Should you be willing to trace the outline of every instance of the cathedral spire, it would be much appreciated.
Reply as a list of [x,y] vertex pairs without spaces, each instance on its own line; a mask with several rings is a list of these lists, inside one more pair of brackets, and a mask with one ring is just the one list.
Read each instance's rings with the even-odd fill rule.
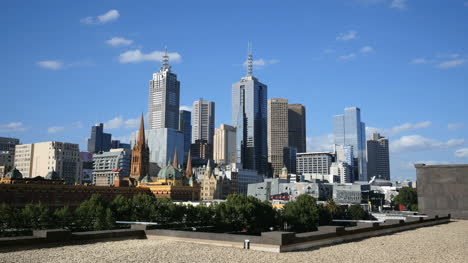
[[177,148],[175,148],[174,157],[173,165],[176,169],[178,166],[178,161]]
[[192,164],[191,155],[191,151],[189,150],[187,162],[187,165],[185,173],[186,178],[189,179],[192,175]]
[[165,48],[165,52],[162,58],[162,64],[161,71],[170,71],[171,66],[170,66],[169,62],[169,58],[167,50],[167,45]]
[[253,63],[252,48],[252,44],[249,40],[248,44],[247,61],[247,75],[248,77],[252,76]]
[[143,113],[142,113],[140,122],[140,126],[138,136],[138,140],[135,145],[141,145],[141,146],[146,144],[145,135],[144,124],[144,120]]

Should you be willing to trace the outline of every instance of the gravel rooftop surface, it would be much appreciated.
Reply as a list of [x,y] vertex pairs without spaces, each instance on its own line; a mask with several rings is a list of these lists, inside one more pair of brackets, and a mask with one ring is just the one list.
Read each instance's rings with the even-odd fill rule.
[[114,262],[253,262],[257,263],[265,262],[388,262],[408,263],[413,262],[468,262],[468,220],[463,221],[453,221],[448,224],[421,228],[385,236],[370,238],[361,241],[342,244],[306,251],[282,253],[281,254],[231,248],[210,246],[190,243],[165,240],[134,240],[107,242],[59,247],[0,253],[0,262]]

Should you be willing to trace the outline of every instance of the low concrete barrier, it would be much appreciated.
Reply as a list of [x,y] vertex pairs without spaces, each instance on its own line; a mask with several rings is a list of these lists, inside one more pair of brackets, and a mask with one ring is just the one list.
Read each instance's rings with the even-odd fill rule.
[[203,232],[154,229],[146,225],[134,225],[129,229],[82,232],[72,232],[62,229],[39,230],[33,231],[33,236],[14,237],[0,238],[0,253],[14,249],[33,248],[48,246],[61,246],[78,242],[98,242],[133,239],[167,239],[211,245],[244,248],[244,244],[248,243],[249,249],[273,252],[287,252],[320,247],[382,235],[428,226],[450,222],[450,215],[443,217],[436,216],[429,218],[409,218],[405,221],[401,220],[388,220],[384,223],[360,223],[353,227],[333,226],[320,226],[316,232],[298,233],[279,231],[263,232],[259,236]]
[[389,220],[382,224],[376,223],[360,223],[353,227],[333,226],[323,226],[318,228],[318,231],[303,233],[284,232],[280,231],[263,232],[260,236],[253,236],[229,234],[210,233],[170,230],[147,230],[146,235],[148,239],[169,239],[211,245],[244,248],[244,241],[249,239],[250,249],[274,252],[283,252],[300,250],[320,247],[382,235],[428,226],[450,222],[450,215],[444,217],[436,216],[432,218],[407,218],[407,220]]
[[131,229],[111,230],[99,231],[77,232],[73,232],[63,229],[50,229],[48,230],[37,230],[33,231],[33,236],[11,237],[0,238],[0,252],[7,250],[29,247],[55,246],[66,245],[67,243],[80,242],[97,242],[121,240],[134,239],[146,239],[145,231],[140,229]]

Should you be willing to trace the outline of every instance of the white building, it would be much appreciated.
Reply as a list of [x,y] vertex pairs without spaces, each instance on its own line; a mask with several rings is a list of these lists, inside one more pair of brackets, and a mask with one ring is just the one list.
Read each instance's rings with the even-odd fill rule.
[[227,164],[236,162],[236,128],[225,124],[221,124],[219,129],[215,129],[214,140],[213,157],[215,162],[218,164]]
[[333,153],[323,152],[308,152],[306,153],[297,153],[296,157],[296,161],[297,165],[296,168],[297,174],[313,174],[330,175],[330,168],[332,163],[333,157]]
[[93,155],[93,184],[97,186],[108,186],[113,184],[115,180],[120,178],[129,176],[130,171],[131,151],[124,149],[111,149],[110,152],[98,153]]
[[178,129],[179,121],[180,89],[180,83],[177,79],[177,75],[171,72],[171,67],[169,64],[169,56],[166,48],[166,52],[163,58],[163,63],[159,72],[153,74],[153,78],[149,81],[149,129],[169,128]]
[[52,141],[40,143],[17,145],[15,151],[15,164],[17,165],[17,169],[23,174],[23,177],[35,177],[40,176],[44,177],[51,171],[57,172],[61,178],[70,184],[81,183],[80,180],[81,171],[82,167],[80,157],[79,145],[76,144]]
[[345,183],[350,183],[351,181],[351,176],[350,171],[351,173],[349,166],[344,162],[333,162],[330,168],[330,172],[333,177],[334,178],[339,178],[339,181],[334,180],[334,182]]
[[215,104],[214,102],[203,100],[201,97],[198,101],[194,101],[193,103],[191,119],[192,121],[192,136],[191,138],[193,144],[198,140],[206,140],[209,144],[213,145],[213,141],[215,122]]

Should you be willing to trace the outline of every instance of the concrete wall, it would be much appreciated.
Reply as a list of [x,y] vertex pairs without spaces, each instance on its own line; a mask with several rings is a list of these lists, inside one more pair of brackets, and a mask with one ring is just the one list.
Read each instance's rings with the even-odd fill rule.
[[451,214],[454,219],[468,219],[468,164],[462,165],[432,165],[416,164],[417,182],[418,204],[419,212],[432,215],[439,214]]

